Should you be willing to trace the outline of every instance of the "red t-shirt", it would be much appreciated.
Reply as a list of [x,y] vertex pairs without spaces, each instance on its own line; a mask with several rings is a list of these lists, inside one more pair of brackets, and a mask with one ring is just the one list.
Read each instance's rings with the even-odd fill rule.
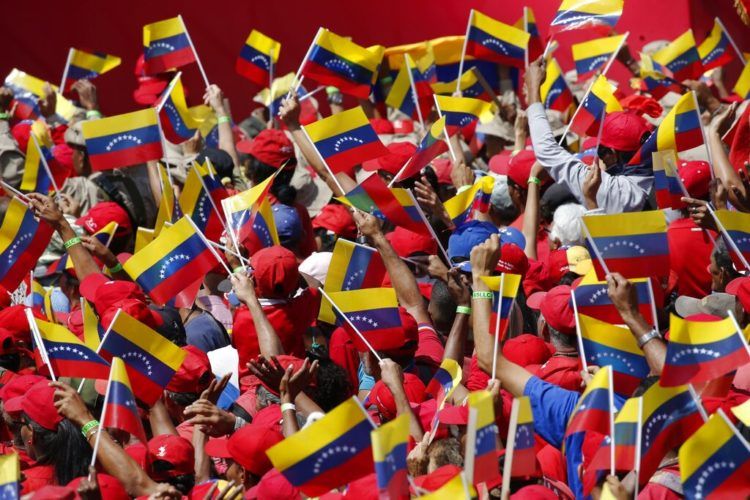
[[[304,333],[317,317],[320,305],[321,295],[317,289],[308,288],[294,298],[263,306],[264,312],[280,339],[285,353],[291,355],[303,358],[305,353],[304,338]],[[251,374],[246,367],[246,363],[260,354],[259,345],[254,323],[247,307],[243,305],[236,310],[234,315],[232,339],[233,346],[237,349],[239,358],[239,374],[240,378]]]
[[565,389],[578,392],[582,392],[582,379],[580,373],[582,366],[578,357],[556,356],[553,355],[549,360],[540,367],[536,374],[540,379]]
[[54,465],[38,465],[22,471],[25,479],[22,483],[22,489],[21,494],[24,495],[31,493],[48,485],[56,485]]
[[[707,269],[710,263],[710,257],[714,247],[713,243],[706,231],[700,229],[689,218],[674,220],[667,229],[667,234],[670,256],[670,274],[669,291],[676,289],[680,295],[685,295],[697,298],[701,298],[711,293],[711,278]],[[716,234],[712,233],[715,239]]]

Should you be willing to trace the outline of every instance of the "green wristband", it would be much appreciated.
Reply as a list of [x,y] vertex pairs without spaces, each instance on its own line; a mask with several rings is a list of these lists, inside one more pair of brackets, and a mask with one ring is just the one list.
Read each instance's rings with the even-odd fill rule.
[[456,309],[456,313],[461,314],[470,315],[472,311],[471,307],[463,306],[457,306]]
[[81,431],[84,437],[87,437],[87,434],[94,428],[100,425],[99,421],[96,420],[92,420],[87,423],[81,428]]
[[123,267],[122,263],[118,262],[115,266],[111,267],[108,267],[109,272],[112,273],[116,273],[122,271]]
[[241,273],[245,271],[245,267],[243,266],[239,266],[235,268],[234,268],[232,272],[234,274],[236,274]]
[[217,121],[218,123],[219,124],[228,123],[230,122],[230,118],[227,116],[220,116]]
[[2,112],[4,113],[0,113],[0,120],[9,120],[11,116],[12,115],[8,112]]
[[528,184],[529,184],[533,183],[537,185],[541,185],[541,180],[537,177],[532,176],[528,178],[527,183]]
[[71,248],[72,246],[83,243],[82,242],[82,238],[77,236],[76,236],[64,242],[64,246],[66,250]]
[[490,291],[475,291],[473,292],[472,293],[472,298],[475,299],[487,299],[492,300],[493,298],[493,293]]
[[102,113],[97,110],[88,110],[86,113],[86,119],[90,120],[93,119],[97,119],[102,118]]

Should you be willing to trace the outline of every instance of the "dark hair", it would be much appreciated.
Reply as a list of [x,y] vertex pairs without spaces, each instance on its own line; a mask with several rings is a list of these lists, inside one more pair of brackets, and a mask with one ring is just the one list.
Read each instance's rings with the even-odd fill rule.
[[723,238],[721,238],[716,240],[716,244],[711,254],[717,266],[720,270],[725,271],[730,274],[731,277],[736,277],[740,274],[735,270],[731,255],[731,254]]
[[433,313],[433,321],[437,330],[442,333],[443,332],[447,333],[451,328],[456,316],[456,304],[451,295],[447,284],[440,280],[438,280],[433,283],[430,299],[430,304],[434,304]]
[[[273,182],[270,191],[282,204],[291,205],[295,202],[297,191],[290,183],[295,169],[296,161],[293,157],[290,161],[291,166],[288,165],[279,172]],[[275,173],[278,169],[272,166],[259,161],[254,157],[250,156],[247,176],[256,185],[263,181]]]
[[328,412],[350,397],[352,394],[352,390],[347,373],[344,369],[327,358],[319,358],[319,367],[317,375],[316,386],[311,393],[311,397],[324,412]]
[[547,324],[550,336],[550,340],[554,346],[558,345],[564,347],[573,347],[577,348],[577,340],[575,336],[562,333]]
[[314,229],[315,236],[320,237],[321,241],[321,245],[320,252],[332,252],[335,246],[337,238],[335,234],[331,233],[325,228],[322,227]]
[[24,414],[24,419],[34,432],[34,448],[36,452],[36,463],[44,465],[54,465],[55,479],[59,485],[65,485],[76,478],[88,474],[88,467],[91,460],[92,452],[91,448],[79,430],[69,420],[64,419],[59,423],[57,431],[51,431],[44,428]]
[[198,400],[200,396],[198,393],[186,392],[180,392],[166,391],[165,389],[166,396],[174,403],[179,406],[186,407],[192,404]]

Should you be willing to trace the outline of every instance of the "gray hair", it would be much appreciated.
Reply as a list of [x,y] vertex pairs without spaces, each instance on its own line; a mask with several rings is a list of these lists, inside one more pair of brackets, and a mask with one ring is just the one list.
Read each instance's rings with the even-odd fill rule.
[[586,211],[584,206],[574,203],[569,203],[559,206],[554,212],[550,235],[550,240],[559,240],[562,246],[570,246],[583,245],[584,239],[582,235],[583,231],[582,218]]

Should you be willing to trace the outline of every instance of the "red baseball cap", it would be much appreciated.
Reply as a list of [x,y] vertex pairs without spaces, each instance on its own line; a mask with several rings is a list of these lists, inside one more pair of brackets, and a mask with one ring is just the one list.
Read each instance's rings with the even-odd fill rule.
[[225,480],[215,479],[202,482],[201,484],[194,486],[187,497],[190,500],[204,500],[215,483],[218,483],[216,488],[210,498],[214,499],[221,494],[221,493],[229,484],[229,482]]
[[396,253],[401,257],[408,257],[417,253],[421,253],[429,255],[433,255],[437,253],[437,245],[435,241],[431,236],[415,233],[398,225],[394,230],[386,234],[386,238],[393,248]]
[[509,164],[512,152],[509,150],[504,150],[499,153],[495,155],[490,158],[488,166],[490,171],[496,174],[501,175],[508,175],[509,169]]
[[261,162],[276,168],[280,168],[286,162],[294,157],[294,148],[292,143],[283,131],[278,129],[263,129],[255,138],[239,141],[236,146],[237,150],[243,153],[249,154]]
[[392,123],[388,120],[384,118],[371,118],[369,121],[377,135],[394,134],[394,128]]
[[398,119],[391,122],[393,123],[394,133],[399,134],[409,134],[414,132],[414,122],[409,119]]
[[709,193],[709,184],[711,180],[711,167],[706,161],[680,161],[678,164],[678,171],[682,182],[690,196],[696,198],[707,198]]
[[227,449],[232,459],[254,475],[261,477],[272,468],[272,464],[266,454],[266,450],[278,443],[284,439],[283,435],[272,428],[261,426],[253,422],[244,426],[231,435],[227,442]]
[[57,411],[54,405],[54,396],[55,388],[50,386],[48,381],[44,379],[33,385],[25,394],[20,403],[21,410],[32,420],[44,428],[51,431],[56,431],[63,418]]
[[[403,307],[399,307],[398,310],[402,324],[402,328],[390,330],[387,335],[370,335],[366,338],[374,350],[382,352],[393,357],[397,357],[413,355],[417,348],[418,334],[418,326],[416,320]],[[360,352],[369,352],[369,348],[354,332],[350,332],[349,335],[356,349]],[[350,327],[347,324],[344,328],[348,331]]]
[[518,245],[511,243],[506,243],[501,246],[501,255],[496,267],[496,269],[502,272],[506,272],[525,276],[529,268],[529,261],[523,250]]
[[452,185],[451,173],[453,168],[451,160],[444,158],[436,158],[432,160],[431,165],[436,174],[438,183],[441,184]]
[[548,325],[557,331],[564,334],[570,335],[574,335],[576,324],[573,309],[570,303],[572,288],[567,285],[561,285],[551,289],[546,295],[544,300],[541,305],[540,311]]
[[727,286],[725,292],[735,295],[746,313],[750,314],[750,278],[744,277],[732,280]]
[[[396,402],[389,388],[384,384],[382,380],[378,380],[372,388],[368,398],[371,403],[374,403],[385,420],[391,420],[395,418],[397,414],[396,409]],[[421,403],[425,397],[425,385],[416,375],[409,373],[404,373],[404,380],[403,385],[407,398],[410,403]]]
[[157,481],[164,481],[170,478],[185,475],[189,475],[194,473],[194,450],[192,445],[189,440],[180,436],[171,434],[164,434],[153,437],[148,443],[148,453],[149,459],[152,465],[152,478]]
[[514,154],[512,154],[507,164],[508,172],[506,175],[524,190],[527,189],[527,182],[529,178],[532,167],[536,160],[533,150],[523,149]]
[[617,151],[628,152],[633,152],[638,150],[641,146],[643,137],[651,132],[652,128],[645,119],[635,113],[620,111],[607,114],[603,122],[600,141],[601,145]]
[[109,222],[115,222],[119,225],[114,236],[120,237],[127,236],[132,230],[132,224],[127,212],[118,204],[114,202],[108,202],[100,202],[90,208],[88,212],[77,220],[76,224],[84,228],[89,234],[93,234],[105,227]]
[[266,298],[286,298],[298,288],[299,276],[298,264],[295,255],[289,250],[279,245],[261,249],[252,255],[250,259],[254,270],[254,276],[256,288],[260,296]]
[[395,176],[399,171],[413,155],[416,150],[416,146],[409,142],[393,142],[387,146],[388,153],[378,158],[366,161],[362,164],[362,168],[367,171],[373,171],[382,170]]
[[542,485],[528,485],[521,488],[515,493],[510,496],[511,499],[515,499],[522,500],[526,499],[531,500],[542,500],[546,499],[557,500],[558,498],[555,492]]
[[258,484],[246,492],[245,497],[247,499],[280,500],[292,500],[302,498],[300,494],[299,489],[294,486],[276,469],[272,469],[263,476]]
[[522,334],[518,336],[508,339],[503,345],[502,350],[503,356],[515,363],[523,367],[531,365],[540,365],[546,362],[552,355],[549,348],[543,339],[535,335],[529,334]]
[[468,406],[457,406],[448,404],[440,411],[438,419],[439,419],[440,423],[447,425],[468,425]]
[[21,403],[26,393],[39,382],[47,382],[46,378],[36,375],[17,375],[3,386],[0,390],[0,399],[4,404],[4,410],[9,413],[21,411]]
[[280,433],[282,432],[282,423],[283,418],[280,405],[276,404],[270,404],[270,405],[258,411],[253,418],[253,423],[264,427],[268,427]]
[[199,394],[208,387],[212,377],[210,362],[207,354],[198,348],[192,345],[181,347],[186,353],[184,360],[179,369],[174,375],[166,387],[166,390],[178,393],[195,393]]
[[313,229],[317,229],[322,228],[332,232],[339,237],[350,239],[356,238],[357,232],[357,226],[349,210],[341,204],[329,203],[323,207],[321,211],[312,220],[312,225]]
[[[97,473],[97,481],[101,495],[102,500],[129,500],[130,498],[121,482],[116,478],[108,474],[101,473]],[[73,479],[67,486],[77,491],[78,486],[85,477],[81,477]]]

